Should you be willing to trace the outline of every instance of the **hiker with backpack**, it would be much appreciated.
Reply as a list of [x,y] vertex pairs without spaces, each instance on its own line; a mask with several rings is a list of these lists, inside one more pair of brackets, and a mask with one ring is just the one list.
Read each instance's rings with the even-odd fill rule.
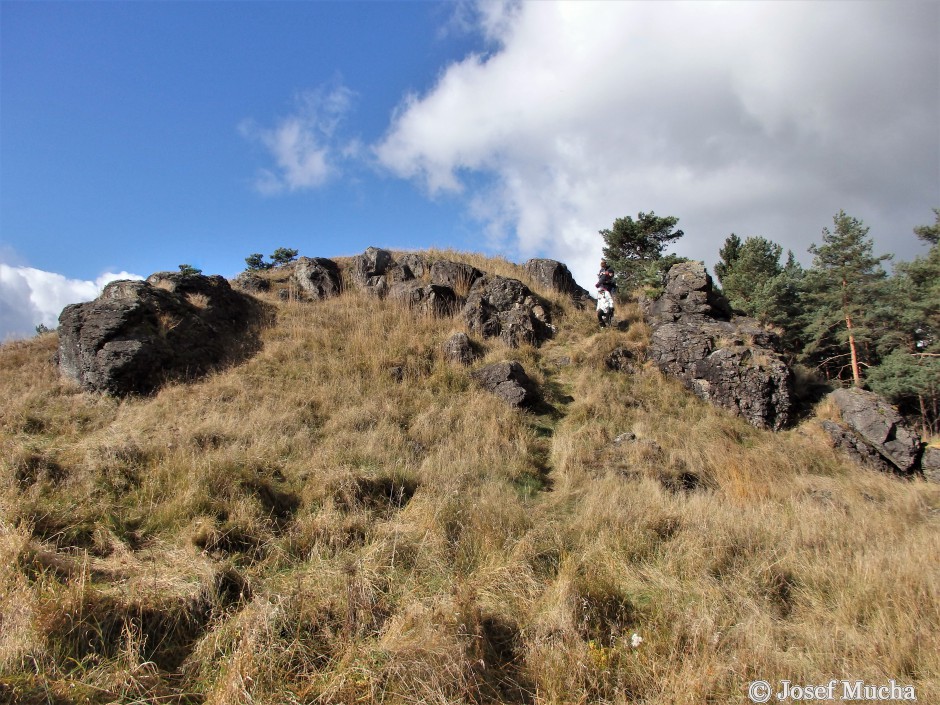
[[606,290],[613,295],[616,291],[617,287],[613,270],[608,265],[608,263],[603,258],[600,263],[600,270],[598,276],[597,288]]

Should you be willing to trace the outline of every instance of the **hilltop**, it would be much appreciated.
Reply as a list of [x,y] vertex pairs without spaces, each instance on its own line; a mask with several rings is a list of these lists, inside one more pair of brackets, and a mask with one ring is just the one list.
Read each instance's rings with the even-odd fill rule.
[[[541,313],[528,324],[552,330],[535,338],[483,334],[427,296],[380,296],[354,260],[338,260],[343,284],[331,296],[302,295],[285,269],[258,274],[256,344],[198,376],[167,380],[147,394],[105,395],[62,377],[53,359],[60,342],[56,333],[0,346],[0,484],[0,700],[21,703],[577,703],[745,703],[750,680],[825,684],[832,678],[913,685],[920,702],[940,702],[940,486],[864,469],[834,447],[823,423],[839,420],[829,399],[784,430],[766,430],[697,397],[645,359],[653,334],[638,305],[620,306],[615,327],[599,330],[592,309],[508,261],[446,251],[430,255],[524,283]],[[513,407],[477,383],[476,371],[504,360],[520,363],[540,397],[528,410]],[[470,335],[474,358],[467,366],[449,359],[444,344],[461,331]],[[455,281],[454,291],[467,297],[468,281]]]

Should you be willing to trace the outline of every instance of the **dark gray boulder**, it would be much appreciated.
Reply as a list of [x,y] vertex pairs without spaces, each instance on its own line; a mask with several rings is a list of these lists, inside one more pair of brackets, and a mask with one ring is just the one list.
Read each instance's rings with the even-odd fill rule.
[[584,306],[591,298],[591,294],[577,283],[566,265],[556,260],[535,258],[529,260],[521,266],[536,284],[544,289],[558,292],[570,296],[577,305]]
[[249,271],[245,271],[236,276],[232,282],[233,286],[243,291],[251,293],[258,293],[265,292],[270,290],[270,281],[267,279]]
[[292,264],[293,269],[292,278],[300,289],[309,299],[320,300],[339,295],[341,291],[341,277],[338,265],[332,260],[325,258],[315,258],[301,257]]
[[940,483],[940,447],[926,447],[921,460],[921,468],[924,478],[932,482],[936,482]]
[[923,447],[920,437],[914,433],[893,406],[878,394],[858,388],[838,389],[829,396],[840,412],[842,424],[826,421],[823,425],[836,446],[846,451],[861,464],[878,469],[908,475],[920,469]]
[[519,408],[528,408],[538,403],[539,397],[536,385],[525,372],[521,364],[515,361],[507,361],[487,365],[472,373],[472,377],[486,390],[496,395],[511,406]]
[[462,332],[457,332],[445,341],[442,347],[445,358],[451,362],[464,365],[470,365],[477,356],[471,340],[467,334]]
[[57,363],[62,374],[77,381],[87,390],[119,395],[152,392],[168,379],[189,378],[203,374],[223,363],[238,360],[257,349],[257,326],[266,307],[251,296],[233,289],[223,277],[164,272],[152,275],[147,281],[116,281],[108,285],[94,301],[67,306],[60,315]]
[[462,310],[462,315],[470,331],[485,338],[498,336],[508,347],[517,347],[526,343],[537,346],[553,335],[548,303],[533,293],[519,280],[498,276],[488,275],[474,281]]
[[403,268],[407,268],[413,278],[423,278],[429,271],[429,267],[425,259],[422,255],[415,253],[406,253],[398,258],[398,265]]
[[410,308],[419,310],[425,313],[437,316],[444,316],[453,315],[459,306],[458,297],[450,287],[432,284],[426,285],[417,280],[409,280],[392,285],[388,290],[389,298],[401,301],[407,304]]
[[389,286],[385,275],[394,264],[394,260],[390,252],[381,248],[369,247],[361,254],[353,258],[350,267],[350,275],[353,280],[369,293],[382,298],[388,293]]
[[652,329],[648,357],[665,373],[680,380],[699,397],[738,414],[757,427],[778,430],[789,424],[793,417],[794,400],[792,371],[779,353],[779,337],[765,329],[755,319],[733,316],[726,300],[714,291],[710,277],[701,263],[688,262],[675,265],[668,274],[664,293],[656,300],[644,303],[646,318]]
[[484,276],[483,272],[470,265],[446,260],[436,260],[431,263],[429,270],[431,282],[435,284],[447,286],[457,291],[466,291],[478,280]]

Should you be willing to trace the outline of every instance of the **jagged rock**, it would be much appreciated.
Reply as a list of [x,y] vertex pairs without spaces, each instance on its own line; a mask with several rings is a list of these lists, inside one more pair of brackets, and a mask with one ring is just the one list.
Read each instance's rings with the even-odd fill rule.
[[466,291],[478,280],[484,276],[483,272],[470,265],[446,260],[436,260],[430,264],[430,277],[433,284],[445,285],[457,291]]
[[384,275],[394,263],[393,257],[389,251],[373,247],[369,247],[361,254],[353,258],[350,268],[350,274],[353,280],[369,292],[381,298],[388,293],[388,284]]
[[919,468],[923,448],[919,436],[912,431],[897,411],[880,395],[858,388],[835,390],[830,397],[839,410],[844,425],[828,422],[823,424],[836,446],[845,450],[859,461],[871,467],[903,474],[913,473]]
[[334,261],[326,258],[315,258],[301,257],[293,263],[293,279],[301,290],[311,299],[318,300],[329,298],[338,295],[341,291],[341,280],[339,268]]
[[450,287],[435,284],[425,285],[415,279],[391,285],[388,292],[388,297],[406,302],[412,308],[437,316],[443,316],[452,315],[458,306],[458,297]]
[[498,276],[487,275],[475,281],[468,295],[462,313],[469,329],[483,337],[499,337],[508,347],[517,347],[524,343],[538,345],[553,335],[548,304],[534,294],[519,280]]
[[577,305],[583,306],[592,299],[590,293],[577,284],[567,266],[560,262],[549,259],[530,259],[521,266],[538,285],[546,289],[569,295]]
[[664,322],[694,319],[703,317],[716,320],[729,321],[732,317],[731,309],[726,299],[714,291],[712,279],[700,262],[685,262],[673,266],[668,273],[664,294],[646,306],[646,316],[656,322]]
[[479,382],[483,388],[497,395],[511,406],[523,408],[531,407],[538,402],[538,394],[536,386],[525,372],[521,364],[515,361],[508,361],[488,365],[472,373],[473,378]]
[[401,263],[396,263],[386,271],[384,276],[385,280],[391,286],[401,283],[411,281],[416,279],[415,275],[408,265]]
[[710,277],[701,263],[689,262],[676,265],[669,272],[664,293],[660,298],[645,304],[646,316],[652,330],[648,356],[662,371],[679,379],[699,397],[735,412],[757,427],[778,430],[790,423],[793,404],[793,374],[779,354],[778,336],[764,329],[755,319],[733,316],[726,300],[714,291]]
[[67,306],[59,316],[59,346],[57,358],[61,373],[79,382],[85,389],[119,395],[152,392],[168,378],[188,377],[204,373],[221,363],[241,357],[255,349],[257,339],[252,329],[264,307],[249,295],[234,290],[223,277],[164,272],[152,275],[147,281],[116,281],[108,285],[94,301]]
[[827,420],[822,422],[822,426],[830,438],[834,446],[847,454],[856,462],[866,467],[883,472],[896,472],[896,468],[879,455],[874,449],[862,441],[860,437],[850,429],[842,424]]
[[458,332],[451,336],[442,346],[445,358],[452,362],[464,365],[468,365],[472,363],[476,356],[471,340],[464,332]]
[[270,290],[270,281],[252,272],[246,271],[236,276],[232,283],[237,288],[250,293],[258,293],[265,292]]
[[932,482],[936,482],[940,483],[940,447],[926,447],[921,460],[921,468],[924,478]]
[[401,267],[406,268],[410,271],[413,278],[423,278],[429,269],[425,259],[422,255],[415,253],[407,253],[398,258],[398,263]]

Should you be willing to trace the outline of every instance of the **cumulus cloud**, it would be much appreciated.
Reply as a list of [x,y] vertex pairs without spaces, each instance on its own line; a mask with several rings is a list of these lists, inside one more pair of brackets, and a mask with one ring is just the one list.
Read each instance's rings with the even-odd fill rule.
[[91,300],[97,297],[105,286],[112,281],[129,279],[140,280],[144,277],[123,271],[119,273],[107,272],[93,281],[69,279],[59,274],[22,266],[10,266],[0,262],[0,341],[31,336],[39,324],[52,328],[58,326],[58,317],[64,307],[70,304]]
[[726,235],[763,235],[789,247],[801,258],[840,208],[865,221],[882,247],[903,254],[917,253],[912,226],[929,221],[940,190],[940,51],[937,44],[940,8],[936,3],[705,3],[480,2],[476,27],[495,47],[489,54],[471,55],[447,67],[431,91],[405,97],[375,153],[380,163],[399,176],[420,182],[429,194],[456,193],[485,225],[494,245],[522,257],[545,253],[569,262],[582,284],[590,284],[602,244],[597,232],[619,217],[645,211],[678,216],[686,237],[677,244],[680,254],[713,262]]
[[274,167],[260,170],[254,185],[264,196],[320,187],[338,172],[340,161],[359,151],[356,141],[338,142],[338,129],[352,106],[354,93],[343,85],[302,92],[296,99],[293,112],[282,118],[272,127],[262,127],[250,120],[243,122],[239,128],[243,136],[262,145],[274,162]]

